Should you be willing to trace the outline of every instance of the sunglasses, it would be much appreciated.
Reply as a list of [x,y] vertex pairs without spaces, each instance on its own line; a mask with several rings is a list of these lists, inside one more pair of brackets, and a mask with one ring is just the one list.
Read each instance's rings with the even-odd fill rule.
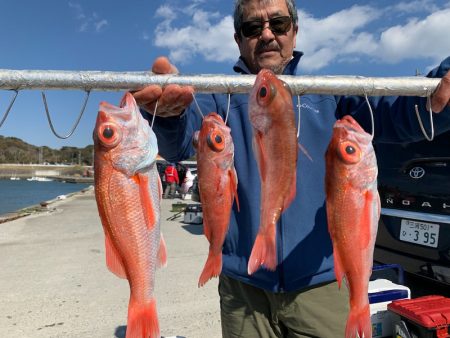
[[286,34],[290,30],[292,21],[290,16],[278,16],[280,17],[275,17],[268,20],[259,20],[247,21],[242,23],[241,29],[243,36],[247,38],[254,37],[261,35],[265,23],[268,22],[269,24],[269,28],[273,34],[278,35]]

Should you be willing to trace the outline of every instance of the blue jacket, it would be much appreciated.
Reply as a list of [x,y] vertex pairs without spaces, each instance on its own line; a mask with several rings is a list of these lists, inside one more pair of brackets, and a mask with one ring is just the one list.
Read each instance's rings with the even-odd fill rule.
[[[261,268],[250,277],[247,273],[247,264],[258,229],[260,218],[260,178],[252,147],[252,129],[248,116],[248,94],[233,94],[231,100],[228,121],[235,147],[235,166],[239,180],[238,189],[240,212],[233,206],[228,234],[223,247],[223,273],[241,281],[276,292],[300,290],[317,284],[334,280],[332,244],[328,233],[325,208],[325,194],[324,181],[325,167],[324,154],[330,140],[333,126],[336,120],[347,114],[351,114],[367,131],[371,132],[371,120],[366,101],[363,97],[339,97],[328,95],[305,95],[301,97],[301,125],[299,143],[307,149],[312,161],[299,151],[297,167],[297,193],[295,199],[289,207],[281,216],[277,226],[278,268],[273,272]],[[374,112],[375,124],[375,142],[409,142],[423,138],[414,110],[414,104],[419,104],[425,126],[429,131],[429,125],[425,107],[426,99],[409,97],[371,97],[370,102]],[[166,160],[176,162],[193,156],[195,152],[192,143],[193,133],[200,128],[201,120],[196,105],[192,104],[180,117],[166,118],[156,118],[154,130],[157,136],[160,153]],[[203,115],[215,111],[224,117],[226,113],[228,96],[224,94],[195,95]],[[446,107],[446,111],[434,116],[436,133],[450,129],[450,109]],[[447,58],[439,67],[431,72],[428,76],[441,77],[450,69],[450,58]],[[294,75],[302,54],[294,51],[294,57],[286,68],[284,73]],[[243,61],[239,60],[234,68],[237,73],[250,73]],[[151,121],[149,114],[143,111],[144,117]],[[293,97],[295,108],[297,104],[297,98]]]

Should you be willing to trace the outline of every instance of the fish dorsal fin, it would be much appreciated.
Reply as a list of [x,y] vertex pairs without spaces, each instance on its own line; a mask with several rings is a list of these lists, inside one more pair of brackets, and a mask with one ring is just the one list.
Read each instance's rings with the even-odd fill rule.
[[295,174],[291,183],[289,187],[290,188],[289,193],[284,201],[283,206],[283,210],[286,210],[287,208],[295,198],[296,194],[296,185],[297,175]]
[[158,255],[158,259],[157,266],[158,268],[163,267],[165,267],[167,264],[167,249],[165,241],[163,236],[161,232],[160,237],[160,241]]
[[254,154],[256,155],[261,178],[262,181],[265,181],[266,175],[266,170],[265,165],[267,162],[267,157],[265,153],[265,147],[263,142],[262,133],[259,131],[255,131],[253,142]]
[[234,167],[232,167],[229,171],[230,182],[234,198],[236,202],[238,212],[240,209],[237,191],[237,186],[238,180],[236,172]]
[[113,273],[120,278],[127,279],[126,271],[122,260],[111,240],[109,234],[105,231],[105,240],[106,260],[106,264],[109,270]]
[[334,260],[334,269],[336,280],[337,280],[339,289],[340,289],[342,284],[342,280],[344,276],[344,272],[342,263],[341,259],[339,255],[339,250],[338,250],[335,248],[333,248]]
[[374,196],[373,191],[367,190],[364,197],[365,199],[364,204],[364,208],[362,214],[361,221],[359,225],[360,233],[361,247],[366,249],[370,242],[371,238],[371,223],[373,222],[372,215],[372,207]]
[[133,176],[133,179],[139,187],[139,192],[141,204],[144,211],[144,216],[147,227],[150,231],[154,227],[156,222],[154,213],[153,208],[152,200],[150,194],[148,178],[146,175],[138,173]]

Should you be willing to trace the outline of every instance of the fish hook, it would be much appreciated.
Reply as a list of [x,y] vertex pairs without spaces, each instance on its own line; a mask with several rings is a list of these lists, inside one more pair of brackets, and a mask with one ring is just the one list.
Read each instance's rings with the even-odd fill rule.
[[53,125],[50,115],[47,103],[46,97],[44,91],[41,92],[45,108],[46,114],[49,124],[50,127],[52,131],[55,136],[61,139],[66,139],[70,137],[74,132],[79,123],[84,112],[90,95],[91,90],[86,90],[86,96],[79,115],[72,128],[70,132],[65,136],[59,135],[56,131]]
[[0,127],[2,126],[6,119],[14,103],[19,92],[18,90],[14,90],[15,92],[15,94],[10,103],[1,121],[0,122]]
[[371,117],[372,132],[371,135],[373,140],[374,134],[374,128],[375,130],[374,121],[374,116],[373,111],[371,106],[367,95],[365,91],[364,90],[364,94],[367,105],[368,105]]
[[430,124],[431,128],[431,136],[430,138],[426,132],[421,119],[417,103],[415,106],[415,110],[418,121],[422,132],[426,139],[431,142],[434,138],[434,130],[433,113],[431,108],[430,95],[428,95],[427,98],[427,104],[429,107]]
[[227,122],[230,109],[231,93],[228,93],[227,109],[224,123],[226,124]]
[[200,115],[203,121],[204,118],[204,115],[201,110],[197,101],[194,93],[192,93],[193,98],[197,108],[197,111]]

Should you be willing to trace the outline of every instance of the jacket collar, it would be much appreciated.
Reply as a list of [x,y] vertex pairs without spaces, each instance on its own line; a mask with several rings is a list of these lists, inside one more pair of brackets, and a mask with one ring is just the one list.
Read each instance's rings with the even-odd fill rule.
[[[297,67],[301,57],[303,56],[303,52],[297,51],[293,51],[293,57],[289,62],[285,68],[283,72],[283,75],[295,75],[296,73]],[[238,73],[245,74],[251,74],[251,73],[241,56],[238,60],[236,63],[233,68],[234,71]]]

